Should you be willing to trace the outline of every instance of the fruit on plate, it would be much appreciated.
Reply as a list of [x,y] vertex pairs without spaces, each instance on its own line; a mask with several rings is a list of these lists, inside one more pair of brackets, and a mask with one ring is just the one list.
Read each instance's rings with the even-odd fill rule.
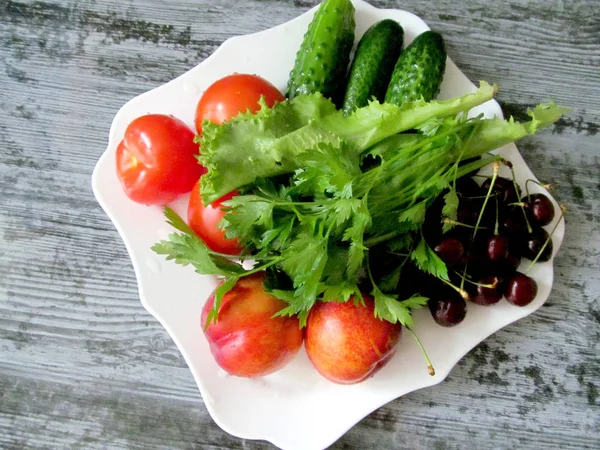
[[[262,97],[265,106],[272,107],[276,102],[280,102],[285,99],[279,90],[268,81],[256,75],[235,73],[222,78],[210,85],[199,101],[196,108],[195,122],[198,132],[202,133],[202,123],[206,120],[219,125],[243,112],[257,113],[261,106],[260,101]],[[238,256],[242,249],[238,244],[237,239],[228,239],[218,224],[226,212],[222,208],[222,202],[231,199],[235,193],[231,192],[219,199],[205,206],[200,196],[200,181],[194,187],[188,203],[188,222],[192,229],[200,236],[210,249],[216,252]]]
[[[379,370],[393,355],[403,326],[421,347],[431,376],[436,373],[413,328],[412,311],[428,304],[437,324],[454,327],[465,318],[468,303],[495,305],[504,294],[513,304],[522,305],[536,298],[532,285],[514,279],[508,292],[505,281],[514,275],[523,255],[534,263],[551,257],[550,234],[532,233],[526,208],[540,225],[551,220],[552,212],[542,198],[527,207],[513,179],[498,177],[499,166],[513,167],[492,150],[531,134],[557,121],[568,109],[547,102],[528,111],[530,120],[522,123],[479,115],[469,118],[468,111],[494,98],[498,88],[482,81],[478,89],[454,98],[436,101],[445,69],[446,56],[442,36],[429,30],[421,34],[398,57],[383,101],[369,101],[349,114],[337,108],[345,87],[351,45],[354,40],[354,8],[349,0],[325,0],[317,10],[298,51],[288,84],[287,101],[260,101],[235,87],[238,73],[211,85],[198,104],[196,119],[202,153],[197,158],[207,170],[191,200],[223,212],[222,218],[211,223],[213,228],[245,249],[241,254],[217,250],[199,230],[193,231],[172,209],[165,208],[166,221],[183,234],[173,234],[153,247],[154,251],[182,265],[192,264],[198,273],[217,276],[223,281],[204,308],[203,322],[208,323],[206,334],[217,362],[231,374],[250,377],[268,374],[285,364],[295,348],[284,339],[302,340],[297,326],[306,327],[308,357],[322,376],[336,383],[352,384],[365,380]],[[374,94],[363,77],[381,73],[381,65],[375,63],[374,46],[361,62],[356,81],[368,100]],[[266,293],[254,274],[264,270],[280,274],[277,288]],[[445,288],[441,295],[426,292],[433,283],[401,282],[411,267],[420,273],[419,280],[431,280]],[[481,186],[470,177],[490,164],[495,174]],[[399,24],[390,23],[383,40],[398,39]],[[521,240],[519,252],[511,242],[514,232],[525,232],[532,234]],[[272,316],[294,318],[294,333]],[[226,198],[225,211],[217,206]],[[372,293],[359,302],[362,292]]]
[[201,324],[210,346],[210,350],[219,366],[232,375],[243,377],[258,377],[270,374],[282,368],[292,360],[300,349],[303,339],[303,332],[296,317],[272,317],[286,306],[285,302],[265,292],[263,285],[265,278],[263,271],[240,279],[233,288],[224,295],[219,308],[217,323],[211,322],[205,326],[215,300],[215,292],[209,297],[202,311]]
[[283,101],[284,97],[278,89],[268,81],[256,75],[236,73],[217,80],[205,91],[196,107],[195,122],[198,133],[202,133],[202,124],[204,120],[219,124],[229,120],[241,112],[257,112],[260,108],[259,100],[263,97],[267,106],[271,107],[277,102]]
[[320,374],[330,381],[341,384],[351,384],[358,383],[372,376],[386,364],[394,354],[401,334],[401,326],[374,317],[374,298],[364,295],[364,304],[356,304],[353,299],[345,303],[331,302],[320,302],[313,307],[309,315],[306,330],[306,350],[310,360]]
[[116,149],[116,162],[117,174],[126,195],[133,201],[148,205],[164,205],[174,200],[182,194],[189,192],[202,174],[206,172],[205,168],[199,165],[195,157],[198,153],[198,147],[194,142],[194,133],[180,120],[170,115],[156,114],[150,114],[136,118],[127,128],[123,139]]
[[226,211],[222,208],[222,203],[230,199],[235,195],[235,191],[228,194],[206,206],[203,204],[200,193],[200,179],[192,190],[188,204],[187,217],[189,225],[212,251],[229,255],[239,255],[242,250],[238,243],[237,239],[229,239],[225,236],[225,232],[219,227],[219,223],[225,214]]

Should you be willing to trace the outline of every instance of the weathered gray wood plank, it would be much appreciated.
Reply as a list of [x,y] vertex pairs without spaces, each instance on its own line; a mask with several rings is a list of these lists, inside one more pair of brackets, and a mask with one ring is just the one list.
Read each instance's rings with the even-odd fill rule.
[[[0,399],[0,448],[271,448],[270,444],[238,440],[221,431],[209,416],[185,363],[165,331],[139,304],[134,274],[120,238],[93,198],[89,180],[95,162],[104,149],[112,116],[125,101],[182,73],[213,52],[227,37],[257,31],[285,22],[312,7],[318,1],[132,1],[125,3],[114,0],[33,2],[0,0]],[[441,385],[405,396],[370,415],[345,435],[333,448],[600,448],[600,411],[598,395],[600,370],[600,164],[598,131],[600,124],[600,28],[598,3],[594,0],[512,1],[508,3],[475,0],[459,3],[446,0],[396,1],[372,1],[375,6],[409,9],[445,35],[450,55],[469,77],[500,83],[500,99],[506,113],[521,117],[529,105],[552,98],[575,109],[560,125],[520,144],[523,155],[538,177],[555,185],[555,196],[569,207],[567,236],[555,264],[556,283],[547,304],[536,314],[495,334],[469,354]]]

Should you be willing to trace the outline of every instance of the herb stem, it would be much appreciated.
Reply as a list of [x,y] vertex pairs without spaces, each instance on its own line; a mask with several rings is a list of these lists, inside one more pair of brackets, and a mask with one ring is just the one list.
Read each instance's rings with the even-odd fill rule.
[[399,231],[393,231],[379,236],[375,236],[364,241],[364,243],[363,243],[365,247],[371,247],[380,243],[388,240],[399,235]]
[[430,376],[434,376],[435,374],[435,370],[429,357],[422,343],[414,331],[409,327],[405,327],[406,329],[412,336],[420,348],[421,351],[427,363],[427,366],[428,372]]

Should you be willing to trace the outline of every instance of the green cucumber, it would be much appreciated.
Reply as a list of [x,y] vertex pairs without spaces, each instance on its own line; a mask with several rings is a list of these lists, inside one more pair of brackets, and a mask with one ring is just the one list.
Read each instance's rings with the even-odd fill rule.
[[427,31],[417,36],[414,40],[401,54],[396,64],[385,98],[385,102],[395,104],[399,106],[407,102],[415,101],[422,98],[426,101],[432,101],[439,92],[445,69],[446,53],[443,38],[439,33],[432,31]]
[[394,68],[402,49],[404,34],[404,30],[395,20],[386,19],[376,23],[369,28],[360,40],[356,50],[348,78],[342,109],[345,114],[349,114],[356,109],[367,105],[374,96],[378,101],[383,102]]
[[303,39],[301,46],[297,53],[295,64],[290,74],[287,96],[291,99],[297,96],[319,92],[336,103],[340,102],[345,85],[346,73],[354,40],[355,19],[354,15],[355,9],[350,0],[325,0],[316,12]]

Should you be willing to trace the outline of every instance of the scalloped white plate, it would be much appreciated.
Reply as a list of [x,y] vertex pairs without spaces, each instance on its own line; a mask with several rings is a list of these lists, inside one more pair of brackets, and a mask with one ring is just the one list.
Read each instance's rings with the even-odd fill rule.
[[[214,81],[233,72],[255,73],[269,80],[284,92],[297,49],[316,8],[295,19],[266,31],[227,40],[214,54],[194,68],[172,81],[133,99],[121,108],[114,119],[110,131],[108,147],[97,163],[92,178],[93,190],[98,201],[118,230],[129,253],[136,274],[141,303],[167,330],[182,353],[197,383],[209,412],[217,424],[228,433],[242,438],[267,440],[286,450],[314,450],[329,446],[360,420],[379,407],[409,392],[440,383],[460,359],[489,335],[538,309],[548,297],[553,281],[553,261],[536,265],[530,273],[539,285],[538,297],[528,307],[518,308],[503,301],[492,307],[469,306],[467,318],[459,326],[449,329],[436,326],[426,310],[415,313],[416,329],[428,351],[436,369],[434,378],[428,375],[422,356],[410,336],[404,334],[395,357],[374,377],[358,385],[339,386],[322,379],[312,367],[304,351],[288,366],[276,374],[253,380],[228,376],[215,363],[201,329],[199,320],[203,303],[215,286],[215,279],[198,275],[190,268],[183,268],[154,254],[150,249],[154,242],[165,237],[171,231],[164,221],[161,208],[141,206],[130,201],[122,191],[115,172],[115,150],[127,126],[134,118],[147,113],[173,114],[193,128],[195,106],[202,92]],[[355,2],[358,39],[373,22],[386,18],[397,20],[404,27],[406,44],[429,27],[419,18],[405,11],[377,9],[360,0]],[[449,59],[439,98],[445,98],[473,91],[474,86]],[[518,182],[534,177],[513,144],[498,151],[514,163]],[[503,114],[494,100],[472,111],[490,116]],[[558,250],[564,235],[564,226],[562,222],[553,237],[554,253]],[[187,196],[172,205],[181,214],[185,214]]]

